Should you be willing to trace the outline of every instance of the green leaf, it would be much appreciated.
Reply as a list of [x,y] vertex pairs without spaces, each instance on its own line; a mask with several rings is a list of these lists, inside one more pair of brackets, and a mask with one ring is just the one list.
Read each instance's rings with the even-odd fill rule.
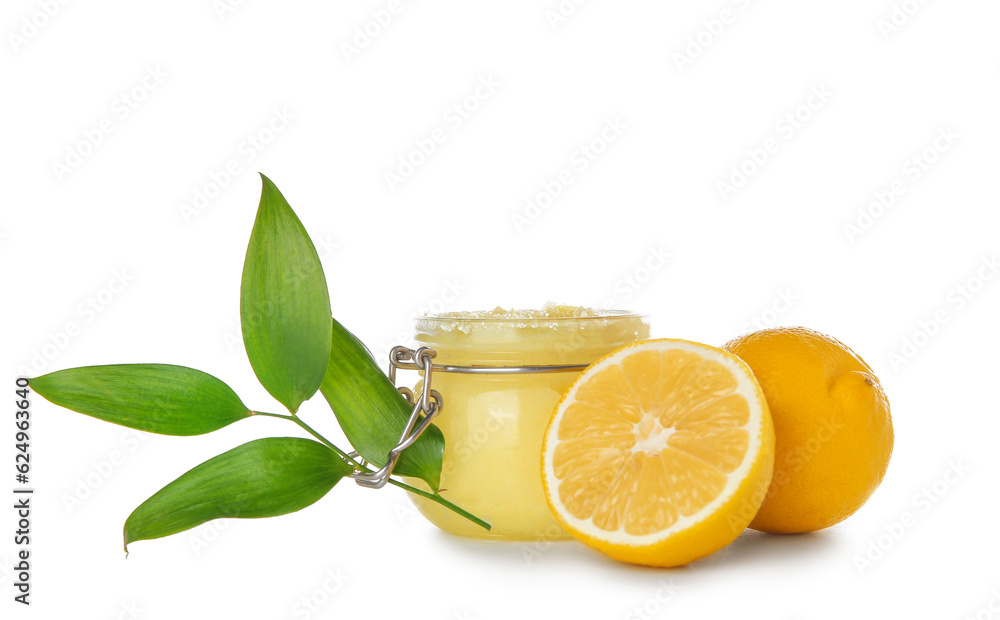
[[303,226],[275,185],[262,174],[263,186],[259,207],[247,251],[242,278],[240,307],[242,332],[248,357],[255,374],[266,390],[292,413],[297,411],[302,402],[314,395],[323,380],[331,346],[330,301],[326,281],[317,252]]
[[30,388],[54,404],[103,420],[128,427],[161,434],[186,436],[209,433],[252,414],[229,386],[209,374],[186,367],[162,364],[125,364],[82,367],[53,372],[30,380]]
[[[411,407],[387,378],[369,352],[355,336],[334,319],[333,324],[333,343],[330,354],[330,359],[320,390],[333,410],[343,431],[355,450],[370,463],[380,467],[385,464],[389,451],[395,447],[412,411]],[[444,449],[444,437],[439,429],[432,424],[415,443],[402,452],[394,470],[395,474],[422,478],[434,491],[439,488]]]
[[124,527],[124,546],[136,541],[159,538],[180,532],[217,518],[256,518],[276,516],[297,511],[312,504],[322,497],[353,469],[334,452],[320,443],[307,439],[286,437],[260,439],[249,442],[202,463],[166,486],[140,505],[128,518]]

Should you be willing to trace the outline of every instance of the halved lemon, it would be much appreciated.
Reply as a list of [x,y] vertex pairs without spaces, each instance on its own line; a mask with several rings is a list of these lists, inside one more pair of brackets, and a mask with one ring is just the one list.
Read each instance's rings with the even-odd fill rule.
[[733,541],[755,517],[771,481],[774,456],[774,432],[768,406],[754,375],[743,361],[728,352],[699,343],[673,339],[647,340],[620,349],[593,363],[578,377],[558,404],[546,430],[542,451],[542,479],[549,506],[562,526],[583,543],[614,558],[628,562],[656,566],[681,566],[713,552]]

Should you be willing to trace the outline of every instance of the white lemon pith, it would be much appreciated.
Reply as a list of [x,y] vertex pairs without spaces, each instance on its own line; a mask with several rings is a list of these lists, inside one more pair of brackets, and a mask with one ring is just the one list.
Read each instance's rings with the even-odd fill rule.
[[550,508],[564,528],[584,543],[620,560],[659,566],[682,565],[717,550],[735,539],[756,514],[771,479],[774,449],[773,425],[761,389],[748,367],[739,358],[719,349],[686,340],[647,340],[619,349],[591,365],[573,384],[553,412],[543,443],[542,478]]

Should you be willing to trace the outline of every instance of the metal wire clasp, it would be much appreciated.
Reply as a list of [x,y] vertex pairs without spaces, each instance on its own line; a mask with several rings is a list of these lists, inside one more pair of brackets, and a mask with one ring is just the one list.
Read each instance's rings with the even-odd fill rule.
[[[422,347],[414,350],[401,346],[395,346],[390,353],[388,377],[395,386],[397,368],[404,364],[408,367],[413,367],[424,372],[421,394],[416,399],[411,389],[404,387],[396,387],[400,393],[413,408],[411,414],[398,443],[389,453],[385,465],[376,472],[367,472],[357,467],[348,477],[355,479],[358,485],[370,488],[381,488],[387,483],[402,451],[411,446],[426,429],[443,408],[443,400],[440,394],[431,388],[433,366],[432,360],[437,354],[432,348]],[[351,452],[349,456],[360,460],[362,466],[368,463],[356,452]]]

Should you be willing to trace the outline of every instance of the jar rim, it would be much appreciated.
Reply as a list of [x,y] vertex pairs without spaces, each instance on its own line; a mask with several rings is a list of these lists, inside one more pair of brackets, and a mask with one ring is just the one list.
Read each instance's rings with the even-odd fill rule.
[[582,316],[512,316],[508,317],[480,316],[468,316],[458,312],[447,312],[419,315],[415,317],[415,321],[446,322],[480,322],[484,323],[539,322],[562,322],[619,319],[649,318],[650,314],[618,309],[601,309],[597,314]]
[[541,316],[545,310],[540,308],[534,318],[535,311],[509,311],[514,316],[505,316],[500,310],[478,313],[439,313],[415,319],[415,341],[435,349],[440,355],[436,363],[457,366],[490,366],[565,365],[588,364],[607,352],[642,338],[648,338],[650,315],[623,310],[581,308],[577,311],[564,307],[561,312],[550,309],[552,316]]

